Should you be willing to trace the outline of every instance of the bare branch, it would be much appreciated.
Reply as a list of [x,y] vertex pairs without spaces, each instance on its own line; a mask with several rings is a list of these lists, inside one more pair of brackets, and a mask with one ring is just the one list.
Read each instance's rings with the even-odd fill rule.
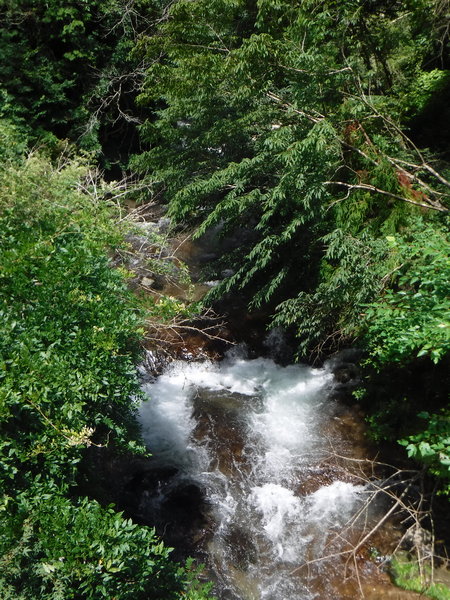
[[[325,544],[325,550],[321,557],[309,560],[292,570],[290,575],[294,576],[304,569],[308,569],[325,561],[340,559],[345,559],[345,570],[352,563],[354,567],[354,575],[362,597],[364,596],[358,569],[358,558],[363,551],[367,551],[369,542],[377,532],[396,514],[404,517],[403,521],[411,522],[390,554],[392,557],[403,547],[408,546],[410,552],[414,550],[420,575],[424,585],[429,585],[432,580],[424,566],[428,564],[432,568],[435,555],[434,546],[435,539],[431,515],[433,494],[425,493],[424,470],[404,470],[385,463],[363,459],[357,459],[340,455],[332,450],[324,462],[346,473],[348,478],[361,484],[361,493],[366,496],[360,507],[337,532],[334,532]],[[389,500],[390,506],[380,514],[375,521],[372,507],[379,497]],[[431,532],[424,529],[422,523],[425,519],[431,523]],[[361,532],[357,540],[352,541],[356,526]],[[338,551],[334,550],[337,543],[345,548]],[[380,470],[388,475],[380,478]]]
[[279,96],[270,91],[266,93],[267,97],[276,102],[285,108],[293,111],[293,112],[302,116],[314,123],[317,123],[325,119],[325,116],[319,113],[316,113],[317,116],[311,114],[304,111],[300,110],[295,107],[290,103],[284,100]]
[[439,180],[445,187],[450,187],[450,182],[432,167],[425,159],[421,151],[417,146],[395,122],[389,117],[378,110],[363,91],[362,84],[359,78],[356,79],[360,92],[359,96],[348,94],[349,96],[361,101],[374,112],[374,115],[382,120],[385,124],[396,132],[404,142],[406,146],[413,150],[420,159],[421,163],[419,167],[419,165],[408,164],[410,166],[423,169],[427,171]]
[[445,207],[437,206],[430,204],[421,203],[397,194],[392,193],[381,189],[369,184],[365,184],[361,183],[357,184],[352,184],[344,182],[338,181],[326,181],[323,185],[337,185],[345,187],[351,190],[354,189],[359,189],[372,192],[373,193],[377,193],[412,204],[420,207],[439,211],[440,212],[449,212]]

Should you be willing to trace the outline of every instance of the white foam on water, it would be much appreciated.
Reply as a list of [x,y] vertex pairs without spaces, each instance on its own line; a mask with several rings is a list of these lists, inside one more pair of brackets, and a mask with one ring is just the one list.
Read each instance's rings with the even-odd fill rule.
[[321,419],[320,408],[324,400],[323,388],[330,379],[330,375],[321,370],[303,366],[290,366],[283,369],[271,362],[271,367],[266,379],[262,384],[265,401],[264,411],[250,415],[250,426],[254,436],[262,441],[262,447],[259,453],[256,470],[267,478],[280,477],[289,479],[292,469],[299,465],[311,451],[311,447],[319,441],[318,429]]
[[312,436],[318,405],[321,401],[319,393],[331,376],[324,371],[303,366],[280,367],[271,360],[259,358],[255,360],[233,359],[217,363],[206,362],[198,363],[187,363],[176,360],[155,382],[144,386],[144,390],[152,400],[141,404],[139,415],[143,428],[143,436],[150,449],[159,453],[172,447],[176,454],[189,446],[189,437],[195,425],[191,418],[192,408],[191,399],[198,387],[216,391],[221,390],[247,395],[262,395],[264,399],[264,410],[249,414],[249,423],[253,434],[263,441],[269,461],[272,456],[279,467],[280,457],[291,458],[289,451],[297,452],[307,448]]
[[301,503],[300,499],[294,495],[293,491],[277,484],[273,483],[269,483],[262,486],[254,487],[249,498],[249,502],[261,516],[261,523],[266,536],[270,539],[279,558],[283,557],[285,550],[283,543],[288,536],[287,533],[298,522],[301,517]]
[[360,499],[365,486],[352,484],[348,482],[337,480],[329,485],[321,487],[308,498],[311,506],[309,513],[311,517],[321,522],[330,520],[340,522],[352,511],[355,505]]
[[193,393],[193,386],[209,379],[209,372],[214,369],[213,363],[204,363],[201,370],[192,364],[175,361],[154,383],[144,384],[143,389],[148,396],[148,400],[142,403],[139,408],[139,417],[144,441],[159,463],[178,467],[183,466],[187,468],[191,461],[195,462],[194,456],[196,452],[190,437],[195,426],[190,399]]

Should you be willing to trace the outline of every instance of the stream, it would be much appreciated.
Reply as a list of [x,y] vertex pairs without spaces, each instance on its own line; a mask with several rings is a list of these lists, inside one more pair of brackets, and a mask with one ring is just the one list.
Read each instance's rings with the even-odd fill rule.
[[178,497],[178,505],[202,504],[202,514],[196,525],[196,554],[205,565],[206,576],[214,582],[214,593],[221,600],[297,600],[358,598],[362,583],[375,578],[377,567],[370,559],[367,545],[353,554],[349,551],[366,533],[382,508],[377,500],[369,501],[374,495],[372,485],[357,460],[364,457],[358,421],[347,408],[331,398],[333,376],[330,367],[314,368],[304,365],[281,366],[267,358],[247,359],[243,349],[236,348],[221,362],[204,361],[196,362],[175,361],[154,381],[143,386],[150,399],[140,406],[140,419],[146,444],[154,455],[154,471],[171,475],[158,482],[155,493],[142,496],[141,511],[157,515],[175,489],[184,490]]

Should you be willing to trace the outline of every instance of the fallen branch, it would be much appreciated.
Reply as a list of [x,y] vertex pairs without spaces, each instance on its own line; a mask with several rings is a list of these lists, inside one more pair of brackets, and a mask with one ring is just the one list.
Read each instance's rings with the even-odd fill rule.
[[[317,558],[307,560],[301,565],[292,570],[289,575],[294,576],[304,569],[332,559],[343,558],[347,569],[350,561],[354,566],[355,576],[362,598],[364,594],[358,569],[358,553],[365,548],[374,536],[396,513],[405,515],[403,521],[412,521],[392,552],[392,557],[407,541],[415,552],[421,578],[425,582],[428,576],[424,568],[424,563],[429,563],[431,570],[431,580],[435,554],[434,547],[435,542],[430,500],[424,489],[424,471],[400,469],[381,462],[364,459],[357,459],[340,455],[332,451],[324,463],[346,463],[355,467],[346,471],[350,479],[360,482],[367,497],[359,508],[337,532],[332,533],[324,548],[330,551]],[[384,496],[391,504],[373,523],[373,516],[369,516],[375,501]],[[360,528],[360,520],[364,518],[362,531],[358,539],[352,543],[351,534],[357,524]],[[374,479],[376,471],[389,469],[393,471],[383,479]],[[350,544],[349,548],[333,552],[336,542]],[[424,518],[431,523],[431,533],[421,525]],[[421,483],[413,498],[409,498],[411,490],[417,487],[417,483]],[[371,475],[366,474],[369,466]]]

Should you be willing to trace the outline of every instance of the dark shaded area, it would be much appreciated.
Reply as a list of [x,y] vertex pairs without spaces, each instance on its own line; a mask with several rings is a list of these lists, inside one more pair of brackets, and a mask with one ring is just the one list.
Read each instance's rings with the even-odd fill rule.
[[423,110],[417,115],[410,120],[409,125],[411,137],[419,147],[428,148],[436,153],[442,161],[448,162],[450,158],[450,78],[449,76],[445,85],[433,94]]
[[137,458],[130,455],[119,456],[105,448],[100,449],[90,449],[80,471],[78,494],[93,497],[105,506],[112,503],[129,518],[141,525],[155,527],[157,534],[163,538],[166,545],[176,548],[171,557],[176,560],[183,560],[195,553],[199,543],[210,531],[212,523],[207,502],[203,491],[197,483],[189,480],[174,467],[161,467],[154,458]]

